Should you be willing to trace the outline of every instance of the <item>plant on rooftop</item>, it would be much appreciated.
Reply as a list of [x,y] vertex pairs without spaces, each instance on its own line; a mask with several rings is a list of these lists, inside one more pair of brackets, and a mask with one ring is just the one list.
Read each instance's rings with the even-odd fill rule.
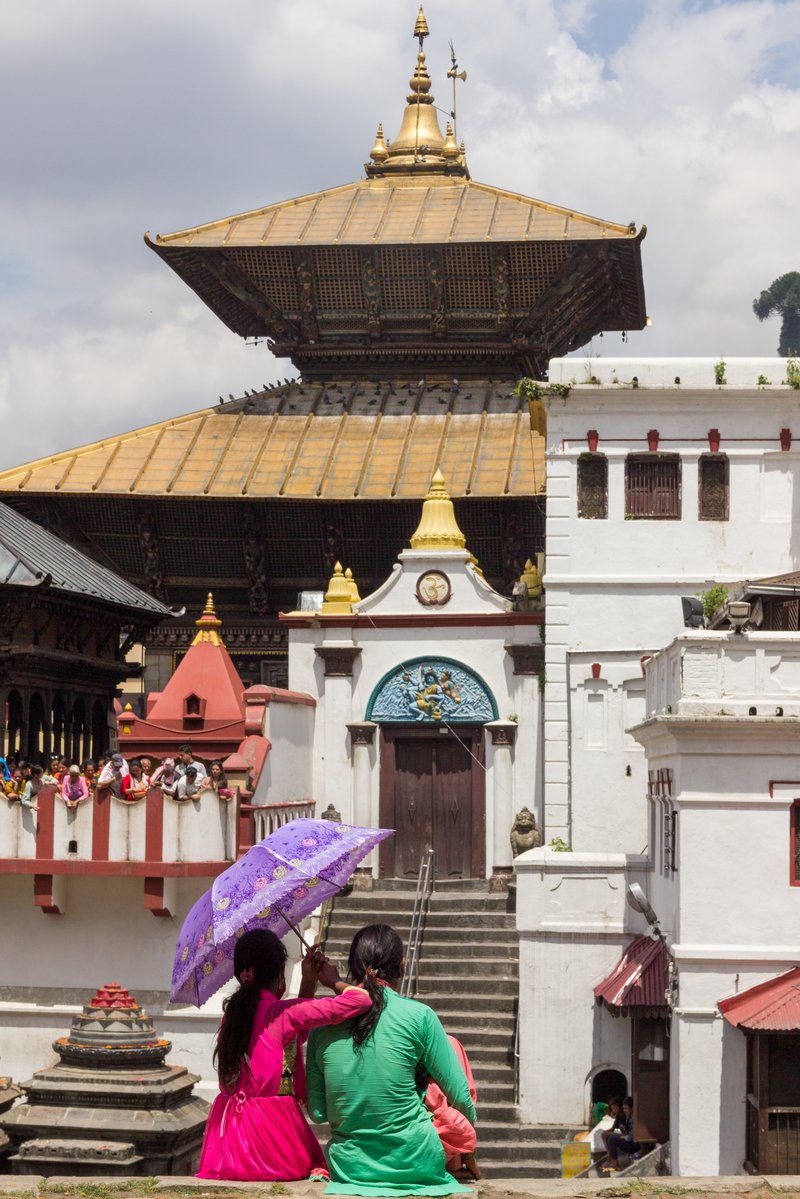
[[703,603],[704,614],[707,619],[709,619],[728,602],[728,589],[726,585],[722,584],[715,584],[706,591],[697,594]]
[[723,358],[714,364],[714,371],[715,381],[717,385],[727,385],[726,373],[726,363]]
[[557,396],[566,400],[570,393],[570,386],[562,384],[539,382],[529,377],[522,377],[517,383],[514,389],[514,394],[530,401],[541,399],[543,395]]
[[549,847],[555,852],[572,852],[571,846],[564,840],[560,837],[553,837],[549,843]]
[[800,361],[795,357],[791,356],[787,358],[786,379],[786,383],[794,389],[800,389]]
[[759,321],[764,321],[774,314],[779,314],[782,320],[778,354],[784,358],[800,352],[800,272],[792,271],[777,278],[753,303],[753,310]]
[[762,387],[765,386],[771,386],[771,381],[763,374],[759,374],[757,382],[758,386]]

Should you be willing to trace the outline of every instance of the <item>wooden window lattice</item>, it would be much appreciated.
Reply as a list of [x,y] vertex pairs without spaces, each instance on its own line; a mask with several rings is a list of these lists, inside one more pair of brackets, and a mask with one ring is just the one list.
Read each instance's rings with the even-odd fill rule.
[[578,517],[585,519],[606,519],[608,515],[608,460],[602,455],[582,456],[578,461]]
[[724,521],[729,519],[729,462],[726,455],[702,455],[699,460],[699,520]]
[[625,513],[627,518],[672,519],[681,519],[681,465],[679,456],[648,454],[644,455],[630,455],[626,460],[625,483]]

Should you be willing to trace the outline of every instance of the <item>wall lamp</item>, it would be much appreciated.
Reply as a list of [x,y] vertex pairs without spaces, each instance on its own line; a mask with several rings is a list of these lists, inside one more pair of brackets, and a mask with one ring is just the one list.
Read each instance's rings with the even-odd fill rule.
[[727,606],[726,611],[726,615],[735,634],[742,634],[750,619],[751,611],[751,604],[745,601],[730,601]]

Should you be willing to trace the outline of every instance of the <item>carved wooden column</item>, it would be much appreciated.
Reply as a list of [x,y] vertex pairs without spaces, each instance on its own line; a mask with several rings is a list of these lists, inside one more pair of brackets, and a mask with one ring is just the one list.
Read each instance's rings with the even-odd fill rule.
[[[372,812],[372,767],[370,749],[373,743],[375,732],[378,726],[375,722],[364,721],[348,723],[347,727],[349,732],[352,751],[353,811],[353,824],[368,828],[377,824]],[[372,889],[374,862],[378,858],[374,851],[365,862],[355,870],[354,885],[357,889]]]
[[512,862],[513,858],[510,837],[514,811],[513,788],[513,748],[517,732],[517,722],[497,720],[488,723],[484,726],[490,734],[493,748],[492,767],[493,831],[493,867],[489,890],[507,890],[513,874]]
[[354,823],[351,789],[351,761],[347,743],[346,726],[351,714],[352,692],[352,679],[355,663],[362,651],[351,642],[333,642],[316,647],[315,651],[324,663],[324,698],[322,715],[324,722],[324,759],[322,807],[332,802],[341,812],[344,823]]

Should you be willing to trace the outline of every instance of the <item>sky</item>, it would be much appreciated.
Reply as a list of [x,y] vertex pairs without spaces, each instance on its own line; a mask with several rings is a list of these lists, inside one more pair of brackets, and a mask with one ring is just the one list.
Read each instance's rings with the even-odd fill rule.
[[[196,409],[296,373],[291,365],[232,334],[143,242],[143,232],[166,233],[359,178],[380,119],[390,140],[398,130],[415,55],[413,0],[227,0],[224,4],[201,0],[73,0],[0,0],[3,36],[0,42],[0,221],[0,469]],[[425,46],[437,104],[449,110],[449,40],[469,78],[459,88],[458,117],[472,178],[613,221],[648,226],[642,252],[650,329],[595,340],[592,350],[609,356],[768,356],[777,353],[778,319],[759,324],[751,302],[777,276],[800,267],[800,0],[601,0],[426,0],[430,36]]]

